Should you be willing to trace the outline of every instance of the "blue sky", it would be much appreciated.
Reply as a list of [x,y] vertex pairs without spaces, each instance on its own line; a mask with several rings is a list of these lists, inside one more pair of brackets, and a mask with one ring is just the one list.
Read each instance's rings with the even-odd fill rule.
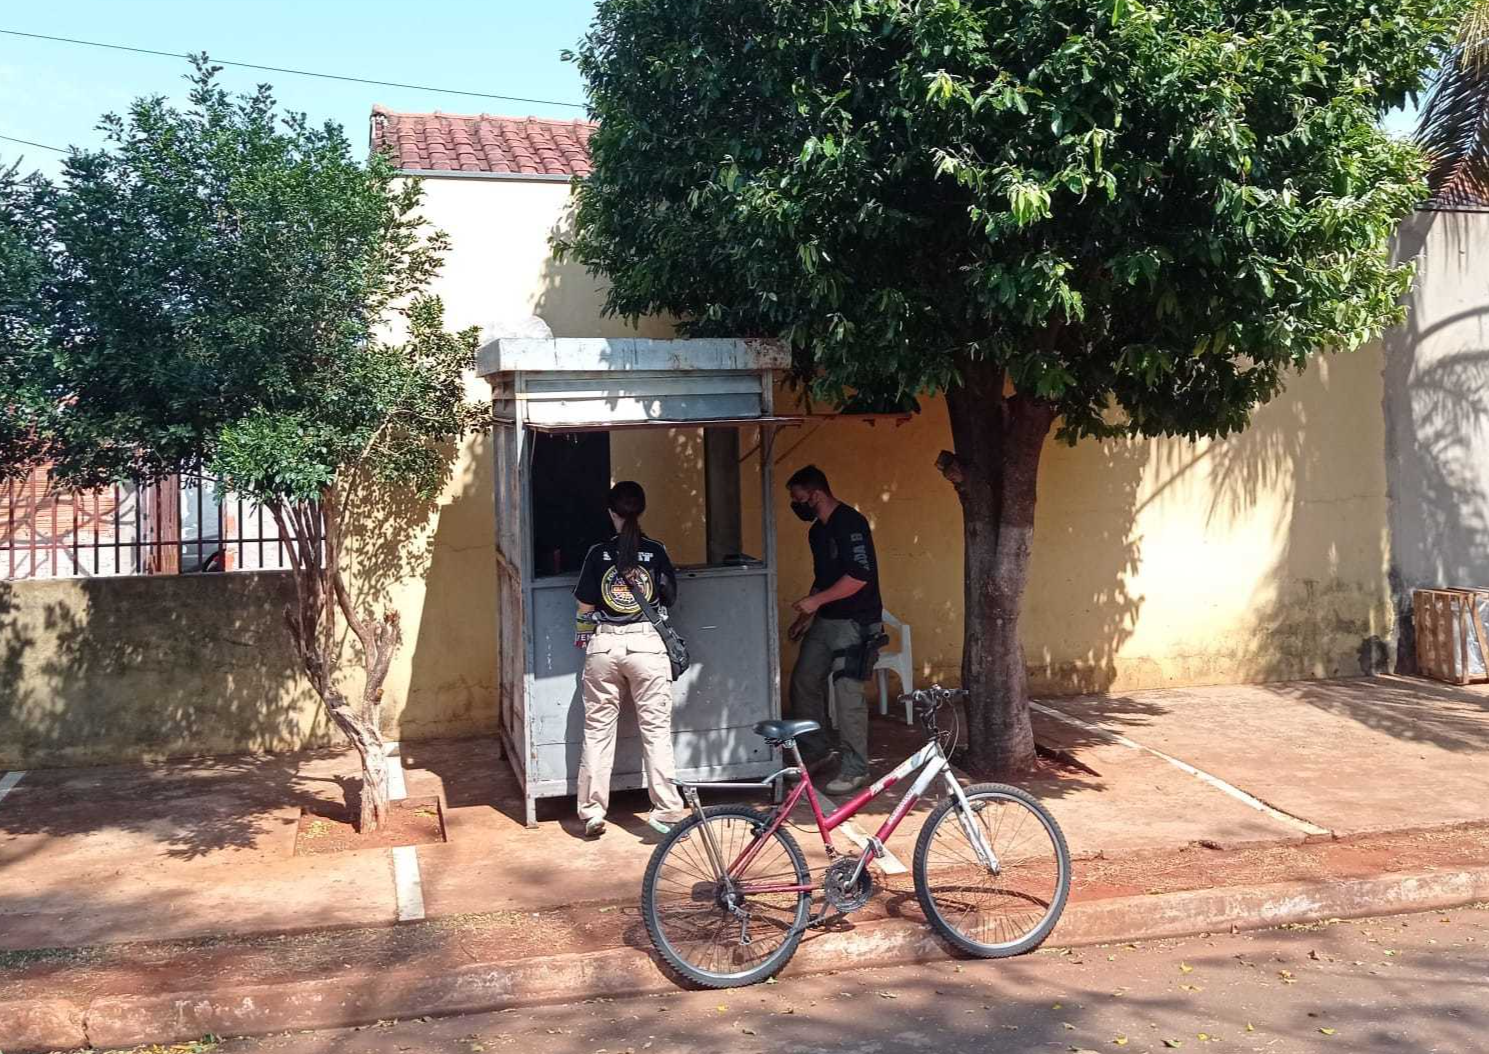
[[[0,28],[181,53],[205,51],[217,58],[414,84],[576,103],[583,103],[581,80],[572,65],[561,62],[560,51],[577,43],[590,22],[594,0],[120,0],[54,0],[48,3],[0,4]],[[181,98],[186,61],[0,35],[0,134],[61,147],[99,143],[94,127],[102,113],[125,110],[134,96],[160,94]],[[366,143],[368,114],[374,102],[404,110],[581,118],[583,109],[331,81],[228,67],[221,78],[231,90],[250,90],[263,80],[271,83],[285,108],[341,123],[354,144]],[[55,174],[61,155],[0,140],[0,162],[24,155],[27,166]]]
[[[575,44],[588,28],[594,0],[53,0],[0,6],[0,28],[178,53],[205,51],[217,58],[412,84],[574,103],[583,102],[581,81],[572,65],[560,61],[560,51]],[[135,96],[155,94],[181,97],[187,64],[182,60],[0,35],[0,135],[62,147],[99,143],[95,125],[101,113],[124,110]],[[578,117],[583,109],[333,81],[228,67],[222,76],[229,88],[246,91],[267,80],[285,107],[341,123],[354,144],[365,143],[368,115],[374,102],[403,110]],[[61,155],[0,140],[0,163],[24,155],[27,165],[55,175]],[[1386,122],[1396,132],[1408,131],[1411,118],[1399,112]]]

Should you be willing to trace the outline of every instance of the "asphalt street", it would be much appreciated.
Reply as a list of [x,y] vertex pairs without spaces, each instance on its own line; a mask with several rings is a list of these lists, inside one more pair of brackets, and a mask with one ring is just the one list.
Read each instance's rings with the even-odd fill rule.
[[228,1041],[218,1048],[224,1054],[605,1054],[798,1051],[843,1054],[1066,1052],[1256,1051],[1282,1053],[1397,1051],[1479,1054],[1489,1047],[1489,909],[1466,910],[1068,951],[1043,951],[1016,960],[948,962],[780,979],[775,983],[720,992],[682,991],[667,995],[540,1006],[457,1018],[388,1022],[366,1028]]

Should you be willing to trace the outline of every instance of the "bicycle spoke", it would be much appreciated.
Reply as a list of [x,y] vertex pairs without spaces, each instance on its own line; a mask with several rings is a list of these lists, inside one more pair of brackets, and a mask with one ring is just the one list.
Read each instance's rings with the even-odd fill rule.
[[[739,892],[742,887],[797,885],[807,882],[777,833],[759,847],[747,865],[730,875],[729,889],[716,877],[702,827],[694,825],[672,843],[656,870],[651,889],[655,922],[660,937],[677,957],[694,969],[710,975],[729,976],[746,973],[770,959],[789,940],[796,940],[795,931],[810,895],[799,892]],[[759,836],[759,821],[743,816],[710,816],[706,823],[726,864],[732,865]],[[731,893],[745,918],[729,909],[726,896]],[[749,944],[741,942],[742,929],[748,933]]]
[[1034,811],[1017,798],[988,796],[971,800],[970,820],[999,864],[997,873],[986,867],[954,808],[944,812],[931,834],[924,865],[925,893],[944,925],[978,945],[993,947],[1017,944],[1042,925],[1061,894],[1062,866],[1054,838]]

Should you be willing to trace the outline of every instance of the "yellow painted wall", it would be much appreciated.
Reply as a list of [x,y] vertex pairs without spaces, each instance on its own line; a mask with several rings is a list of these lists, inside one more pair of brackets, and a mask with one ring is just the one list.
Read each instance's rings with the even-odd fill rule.
[[[1033,562],[1022,627],[1033,691],[1052,694],[1357,674],[1392,631],[1388,585],[1381,354],[1374,345],[1355,354],[1327,358],[1293,381],[1286,394],[1260,411],[1250,432],[1224,442],[1144,441],[1047,445],[1041,469]],[[801,437],[781,440],[779,478],[812,461],[827,473],[837,495],[865,511],[875,531],[886,608],[912,625],[915,665],[921,677],[955,683],[960,675],[962,552],[960,509],[952,489],[934,468],[935,456],[951,445],[944,403],[937,398],[907,425],[842,419],[810,424]],[[807,591],[811,579],[805,527],[784,506],[778,507],[783,623],[791,600]],[[783,644],[783,659],[789,670],[792,649]]]
[[[1381,351],[1374,348],[1319,362],[1236,439],[1211,444],[1158,441],[1048,447],[1041,475],[1033,566],[1023,627],[1034,689],[1043,692],[1132,689],[1361,673],[1393,631],[1387,576],[1386,492]],[[465,442],[448,485],[432,507],[399,509],[397,531],[365,535],[356,577],[390,597],[400,613],[405,642],[386,683],[385,730],[410,739],[487,732],[496,726],[496,586],[491,449],[485,435]],[[826,470],[838,494],[867,513],[875,530],[887,607],[913,626],[916,667],[921,678],[955,682],[960,661],[962,574],[961,514],[952,490],[932,466],[937,452],[950,445],[944,403],[934,399],[908,424],[819,419],[782,432],[775,445],[777,487],[798,466],[813,461]],[[537,313],[558,336],[621,336],[635,333],[622,321],[600,317],[601,291],[580,267],[553,263],[547,238],[565,218],[568,185],[454,178],[425,180],[425,216],[452,236],[453,250],[437,283],[451,326],[497,326]],[[696,430],[617,436],[612,449],[613,472],[640,480],[651,492],[647,529],[666,540],[679,563],[703,560],[701,436]],[[189,717],[153,750],[143,738],[131,750],[175,753],[281,748],[317,741],[326,733],[302,681],[274,694],[273,729],[245,720],[242,733],[206,732]],[[775,525],[780,548],[781,626],[811,581],[805,526],[792,516],[779,488]],[[279,584],[244,590],[263,599],[257,647],[274,650],[257,668],[290,673],[280,626]],[[742,488],[746,551],[761,553],[758,476],[747,463]],[[50,675],[39,665],[24,689],[41,723],[67,730],[46,703]],[[0,643],[30,641],[39,622],[0,606]],[[99,582],[91,598],[62,598],[77,615],[117,610],[110,583]],[[55,736],[32,751],[83,762],[88,752]],[[102,760],[116,755],[109,735],[91,739]],[[669,336],[664,320],[647,320],[641,335]],[[230,613],[235,626],[249,617],[244,601]],[[783,664],[788,675],[795,649],[782,641]],[[741,447],[753,447],[759,437],[746,430]],[[485,397],[484,384],[471,378],[471,393]],[[156,664],[149,675],[170,678],[171,671]],[[131,727],[156,728],[144,714]]]
[[[389,733],[413,740],[494,730],[496,723],[496,581],[492,450],[487,436],[479,434],[464,443],[449,485],[428,516],[413,562],[388,588],[400,613],[406,643],[388,675],[384,724]],[[478,326],[489,332],[533,315],[543,317],[556,336],[667,336],[672,327],[650,319],[638,330],[620,320],[601,318],[602,291],[579,266],[554,263],[548,238],[565,222],[570,187],[564,183],[450,179],[425,179],[423,213],[431,225],[450,234],[453,247],[433,288],[443,299],[450,328]],[[684,486],[687,474],[674,473],[652,480],[653,507],[680,503],[678,496],[666,493],[662,483]],[[485,383],[472,376],[469,389],[473,397],[490,398]],[[660,521],[648,516],[648,528]]]

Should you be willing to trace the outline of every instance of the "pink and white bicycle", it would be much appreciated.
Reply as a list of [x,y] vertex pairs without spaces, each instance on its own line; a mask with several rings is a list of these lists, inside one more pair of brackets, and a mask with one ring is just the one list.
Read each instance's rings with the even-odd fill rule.
[[[725,988],[761,982],[784,968],[806,931],[864,907],[876,889],[869,865],[884,855],[884,843],[915,804],[939,781],[946,798],[928,815],[914,850],[912,881],[929,925],[957,949],[974,956],[997,959],[1037,949],[1055,927],[1068,896],[1072,869],[1064,837],[1054,819],[1033,796],[1016,787],[992,783],[963,787],[950,770],[951,732],[939,729],[938,715],[959,693],[938,686],[910,694],[928,738],[926,745],[889,773],[826,815],[794,739],[820,727],[815,721],[762,721],[754,730],[795,763],[757,783],[677,783],[694,814],[671,830],[654,852],[644,878],[641,907],[648,933],[662,958],[684,978],[702,987]],[[919,775],[862,851],[847,856],[836,849],[831,833],[883,792],[920,769]],[[765,789],[785,780],[797,781],[782,803],[769,812],[741,805],[701,806],[698,789]],[[808,801],[829,859],[818,884],[786,822],[803,797]],[[823,904],[813,913],[814,894],[820,889]]]

